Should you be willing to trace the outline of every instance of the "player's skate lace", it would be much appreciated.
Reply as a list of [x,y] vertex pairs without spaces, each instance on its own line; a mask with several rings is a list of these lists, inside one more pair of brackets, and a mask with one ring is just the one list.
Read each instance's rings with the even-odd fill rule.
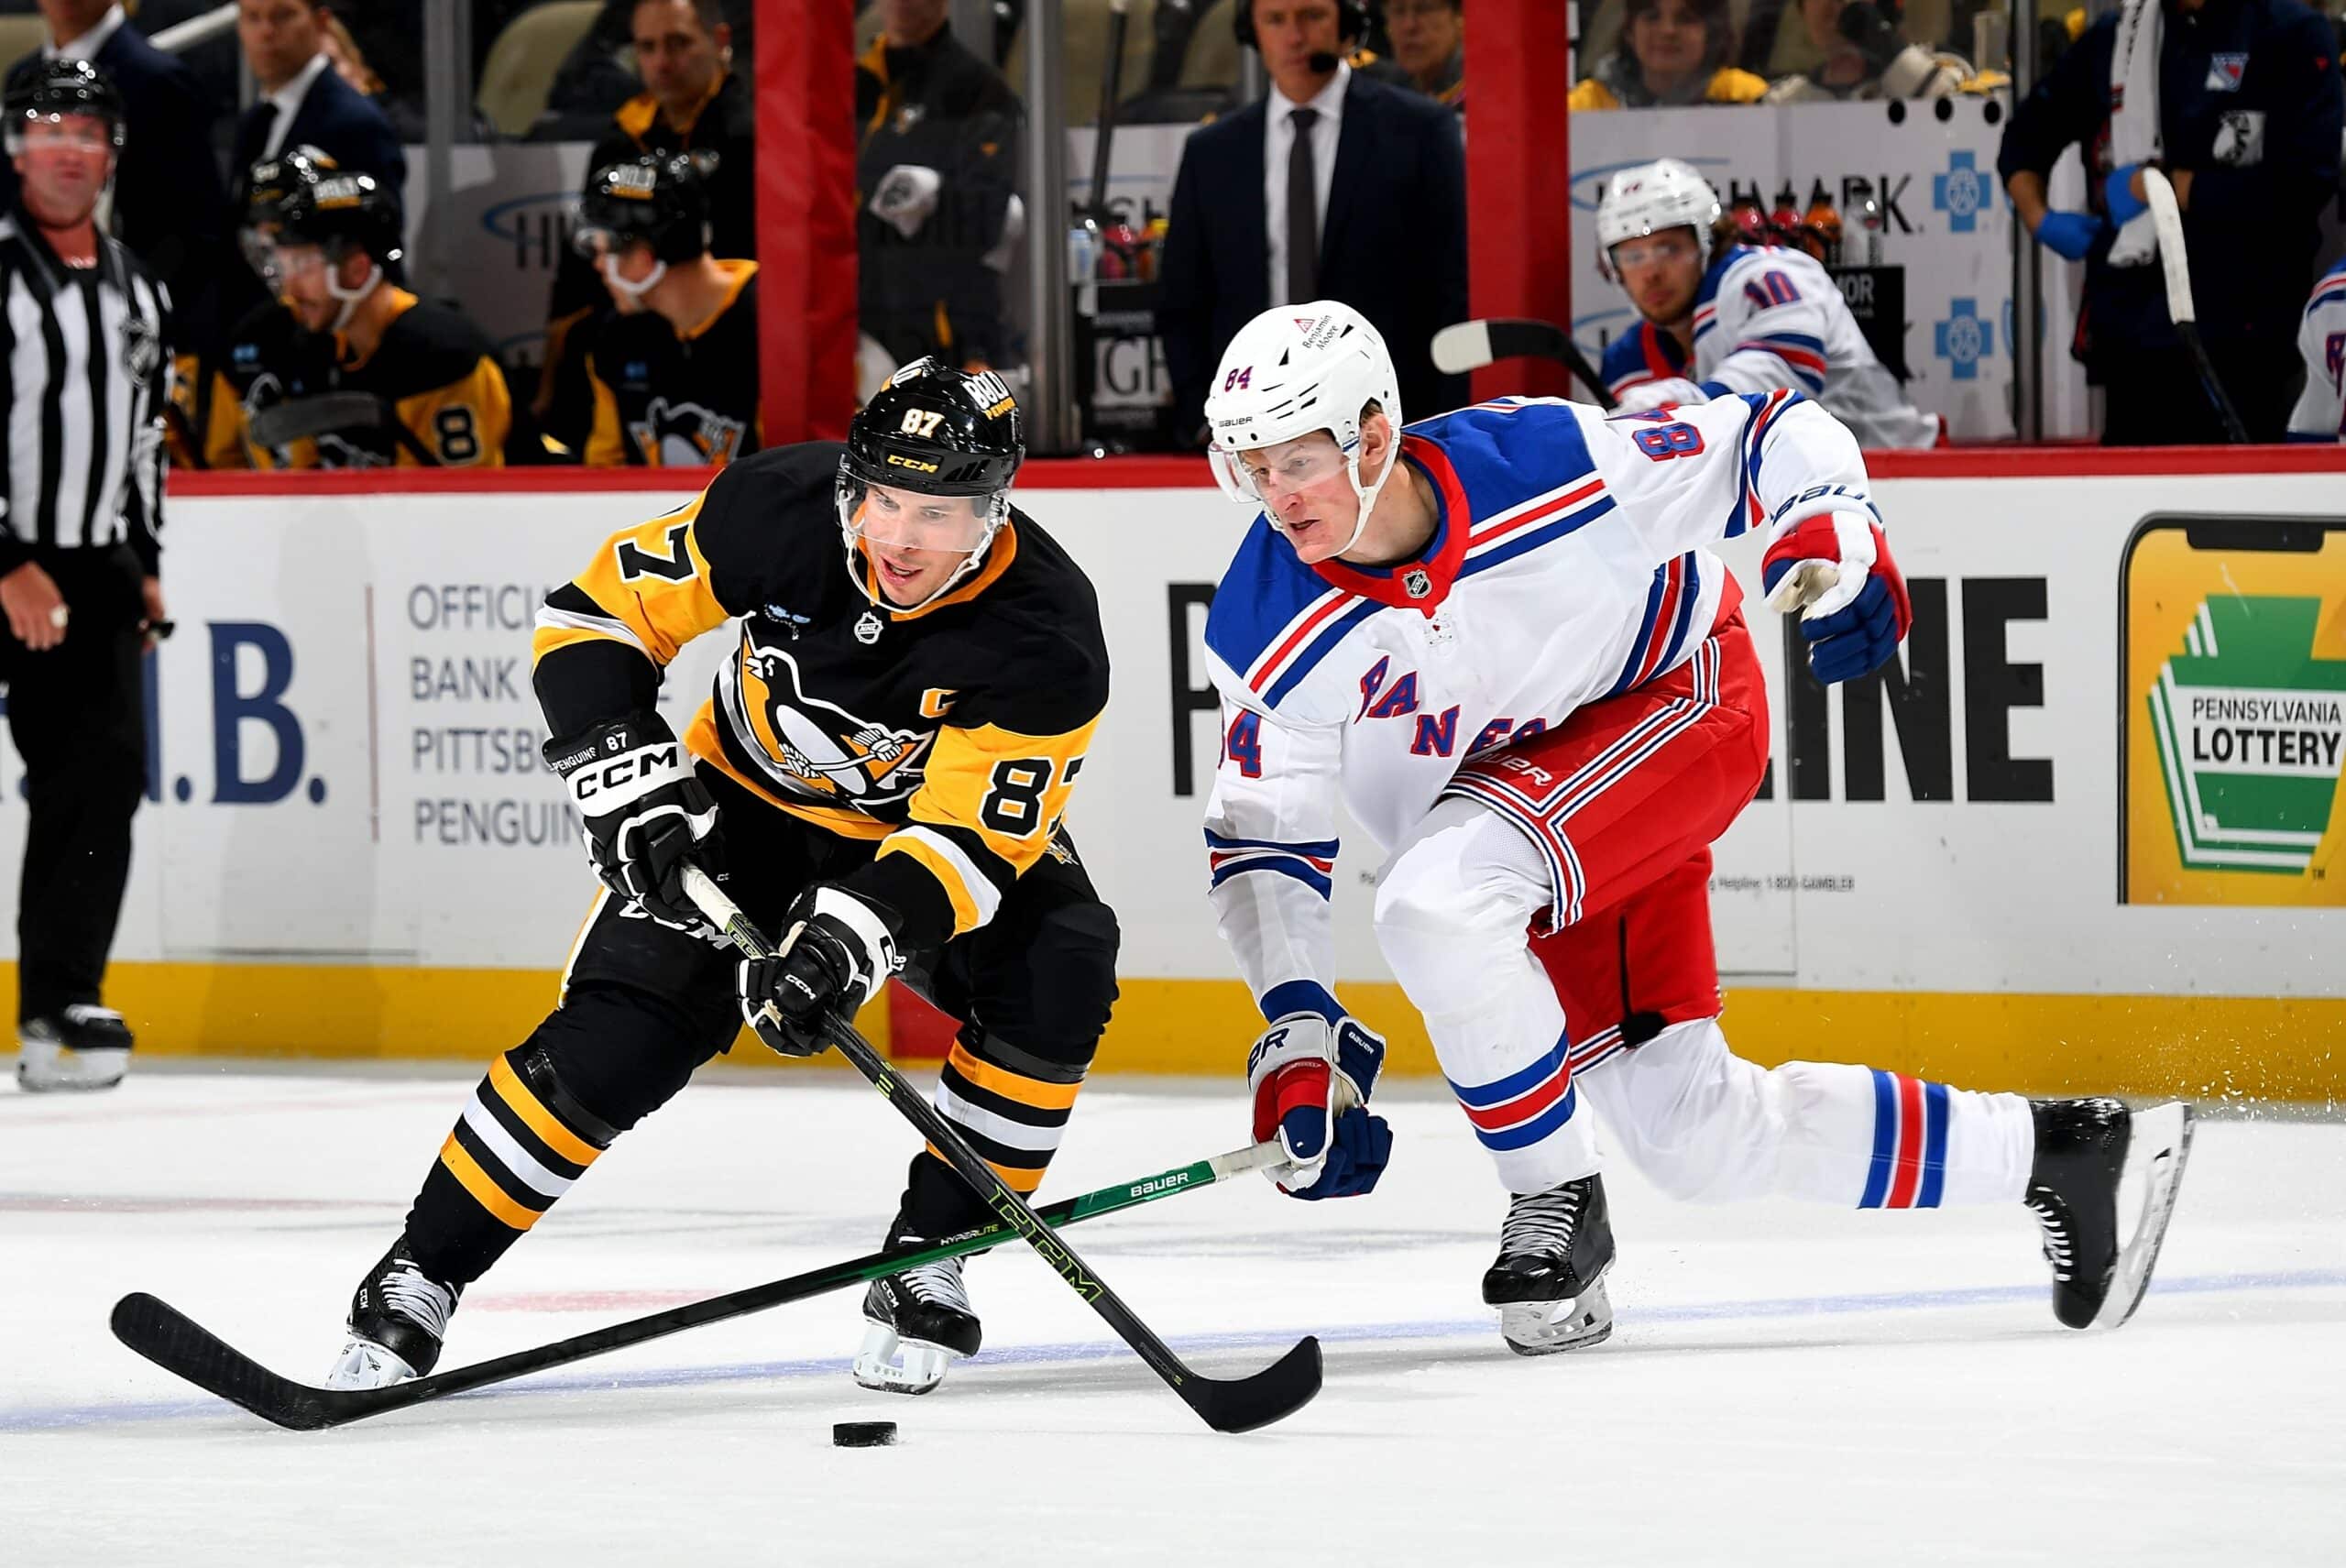
[[422,1274],[413,1265],[401,1258],[377,1283],[377,1290],[383,1307],[398,1311],[425,1330],[435,1340],[444,1339],[448,1319],[455,1303],[455,1295]]
[[2025,1195],[2023,1201],[2038,1218],[2043,1234],[2042,1249],[2054,1272],[2056,1282],[2068,1283],[2073,1276],[2073,1244],[2066,1206],[2045,1189],[2034,1189]]
[[962,1313],[972,1313],[972,1307],[962,1278],[961,1259],[956,1257],[916,1266],[895,1277],[900,1286],[924,1304]]
[[1515,1196],[1501,1228],[1500,1249],[1502,1255],[1569,1255],[1579,1222],[1586,1189],[1577,1184],[1567,1184],[1536,1194]]

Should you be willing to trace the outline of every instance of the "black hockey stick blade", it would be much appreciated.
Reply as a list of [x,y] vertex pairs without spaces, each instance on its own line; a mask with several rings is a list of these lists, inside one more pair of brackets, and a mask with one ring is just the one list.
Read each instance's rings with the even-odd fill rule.
[[1299,1409],[1318,1393],[1322,1384],[1322,1355],[1317,1336],[1307,1336],[1270,1366],[1244,1378],[1225,1381],[1193,1376],[1178,1386],[1185,1399],[1214,1431],[1229,1433],[1243,1433],[1274,1423]]
[[[1019,1194],[1006,1185],[929,1101],[904,1080],[847,1020],[833,1014],[822,1025],[829,1042],[930,1145],[996,1217],[1020,1236],[1195,1411],[1218,1431],[1244,1431],[1280,1419],[1308,1401],[1321,1386],[1317,1341],[1307,1339],[1263,1373],[1237,1380],[1210,1379],[1189,1368]],[[706,919],[749,958],[763,959],[775,954],[772,943],[701,868],[687,861],[681,872],[684,890]]]
[[407,1384],[377,1390],[340,1391],[313,1388],[281,1376],[239,1353],[159,1299],[142,1291],[122,1297],[111,1312],[111,1328],[119,1341],[164,1369],[277,1425],[295,1431],[311,1431],[342,1424],[411,1400],[395,1398]]
[[1435,333],[1430,347],[1436,368],[1445,374],[1462,374],[1512,357],[1541,358],[1564,365],[1585,387],[1597,405],[1611,412],[1618,404],[1598,373],[1563,328],[1543,321],[1520,318],[1490,318],[1454,323]]

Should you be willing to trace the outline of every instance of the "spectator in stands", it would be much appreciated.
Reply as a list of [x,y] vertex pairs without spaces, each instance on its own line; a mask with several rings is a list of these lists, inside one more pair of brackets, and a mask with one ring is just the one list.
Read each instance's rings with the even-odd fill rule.
[[861,325],[900,364],[926,355],[973,372],[999,362],[1004,345],[1001,282],[1018,208],[1013,193],[1024,107],[998,71],[955,38],[947,21],[948,0],[881,0],[883,31],[855,66],[860,138],[857,176],[863,204],[858,227]]
[[284,148],[309,145],[328,153],[345,174],[371,174],[396,212],[402,211],[407,176],[405,156],[389,116],[335,71],[324,40],[329,11],[315,0],[238,0],[238,38],[260,94],[238,123],[231,167],[242,171],[274,157]]
[[1679,106],[1709,104],[1749,104],[1765,97],[1769,87],[1761,78],[1726,63],[1734,50],[1734,29],[1726,0],[1630,0],[1617,48],[1573,90],[1567,104],[1572,110]]
[[324,16],[319,41],[334,71],[344,82],[384,114],[400,144],[419,143],[425,139],[425,127],[419,107],[407,101],[389,97],[383,82],[341,18],[327,12]]
[[[2111,445],[2221,442],[2224,431],[2171,323],[2153,223],[2146,214],[2143,172],[2154,159],[2170,179],[2181,217],[2200,337],[2253,441],[2281,440],[2301,369],[2294,341],[2315,267],[2320,214],[2337,189],[2341,139],[2341,82],[2330,24],[2296,0],[2132,0],[2088,27],[2013,112],[1998,163],[2019,220],[2050,250],[2087,265],[2075,353],[2105,392],[2103,442]],[[2045,181],[2054,164],[2071,144],[2087,159],[2088,212],[2048,211]]]
[[692,159],[678,155],[609,164],[592,172],[582,198],[575,244],[595,264],[612,297],[616,313],[599,322],[586,358],[594,406],[585,461],[591,466],[722,466],[762,446],[755,260],[713,258],[707,250],[708,202]]
[[[27,86],[37,77],[43,60],[60,57],[90,60],[114,81],[125,102],[125,142],[114,175],[111,230],[172,294],[175,347],[183,357],[181,374],[192,373],[195,356],[224,335],[230,318],[221,292],[233,269],[222,185],[210,147],[217,112],[184,67],[126,24],[124,8],[106,0],[39,0],[51,41],[38,54],[14,63],[5,75],[9,92]],[[0,159],[0,205],[16,199],[16,173]]]
[[1888,99],[1933,99],[1952,96],[1970,82],[1966,70],[1906,38],[1901,29],[1902,6],[1899,0],[1800,0],[1802,20],[1824,60],[1810,72],[1785,78],[1770,87],[1765,102],[1786,103]]
[[1417,90],[1464,112],[1464,0],[1387,0],[1385,17],[1392,47],[1392,57]]
[[[754,126],[752,96],[744,82],[730,73],[732,35],[718,0],[635,0],[629,19],[644,90],[620,105],[588,157],[589,170],[643,158],[689,153],[700,168],[707,197],[717,255],[755,257]],[[559,262],[549,303],[544,366],[532,408],[549,436],[574,450],[586,439],[575,415],[587,407],[581,355],[569,352],[564,340],[606,304],[606,291],[592,265],[573,252]]]
[[1243,42],[1259,49],[1273,83],[1269,97],[1192,132],[1182,152],[1160,264],[1157,321],[1174,387],[1178,430],[1201,434],[1206,386],[1224,346],[1241,325],[1274,304],[1332,298],[1360,310],[1384,336],[1396,366],[1404,419],[1423,418],[1461,405],[1467,396],[1464,378],[1438,375],[1430,357],[1431,334],[1467,316],[1464,155],[1457,115],[1418,94],[1354,74],[1342,54],[1365,24],[1363,8],[1350,0],[1243,0],[1233,19]]
[[527,418],[518,418],[488,338],[452,307],[424,302],[388,280],[384,270],[400,254],[400,217],[388,192],[373,176],[335,172],[319,178],[290,177],[277,208],[269,279],[283,306],[251,322],[251,334],[232,345],[226,371],[243,415],[246,455],[256,467],[499,466],[536,456]]

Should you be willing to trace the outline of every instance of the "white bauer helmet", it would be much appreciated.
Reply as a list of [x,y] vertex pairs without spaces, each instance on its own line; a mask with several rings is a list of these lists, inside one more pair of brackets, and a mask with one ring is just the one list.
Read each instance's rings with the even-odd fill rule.
[[[1323,300],[1274,308],[1256,316],[1234,335],[1222,358],[1204,406],[1211,440],[1208,456],[1218,483],[1230,499],[1262,512],[1273,528],[1282,528],[1278,517],[1254,487],[1238,455],[1326,431],[1334,438],[1360,506],[1354,530],[1338,555],[1358,543],[1376,499],[1398,465],[1398,432],[1403,419],[1393,363],[1378,332],[1355,309],[1340,302]],[[1358,466],[1363,410],[1374,401],[1397,433],[1383,471],[1365,481]]]
[[1709,266],[1714,225],[1722,213],[1717,192],[1694,168],[1677,159],[1664,159],[1618,170],[1610,177],[1598,205],[1595,223],[1603,269],[1612,278],[1611,253],[1617,244],[1685,225],[1694,228],[1701,265]]

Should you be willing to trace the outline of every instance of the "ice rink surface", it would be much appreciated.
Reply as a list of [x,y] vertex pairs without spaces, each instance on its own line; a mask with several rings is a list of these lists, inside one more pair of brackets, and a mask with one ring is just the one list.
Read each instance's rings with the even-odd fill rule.
[[[855,1290],[696,1331],[542,1376],[322,1433],[286,1433],[180,1383],[115,1343],[104,1320],[120,1293],[150,1289],[279,1372],[314,1382],[336,1352],[348,1293],[391,1238],[472,1078],[246,1073],[153,1065],[106,1097],[0,1096],[0,1563],[40,1564],[828,1563],[1370,1564],[2326,1563],[2346,1563],[2346,1124],[2256,1116],[2203,1122],[2154,1290],[2132,1325],[2096,1336],[2059,1329],[2025,1210],[1861,1214],[1783,1204],[1699,1209],[1664,1200],[1617,1166],[1607,1177],[1621,1257],[1611,1282],[1620,1326],[1604,1347],[1532,1361],[1507,1353],[1476,1295],[1504,1201],[1453,1105],[1404,1084],[1379,1101],[1397,1126],[1396,1162],[1372,1198],[1316,1205],[1284,1201],[1254,1176],[1072,1228],[1069,1238],[1144,1317],[1209,1372],[1251,1371],[1306,1332],[1326,1343],[1326,1389],[1295,1418],[1248,1437],[1212,1434],[1021,1247],[972,1266],[989,1349],[926,1398],[862,1392],[844,1372],[861,1329]],[[706,1077],[630,1135],[463,1302],[443,1365],[453,1366],[852,1255],[877,1245],[914,1142],[903,1122],[851,1076]],[[1242,1094],[1104,1080],[1086,1091],[1046,1197],[1134,1179],[1243,1143]],[[834,1450],[834,1420],[896,1420],[894,1449]]]

